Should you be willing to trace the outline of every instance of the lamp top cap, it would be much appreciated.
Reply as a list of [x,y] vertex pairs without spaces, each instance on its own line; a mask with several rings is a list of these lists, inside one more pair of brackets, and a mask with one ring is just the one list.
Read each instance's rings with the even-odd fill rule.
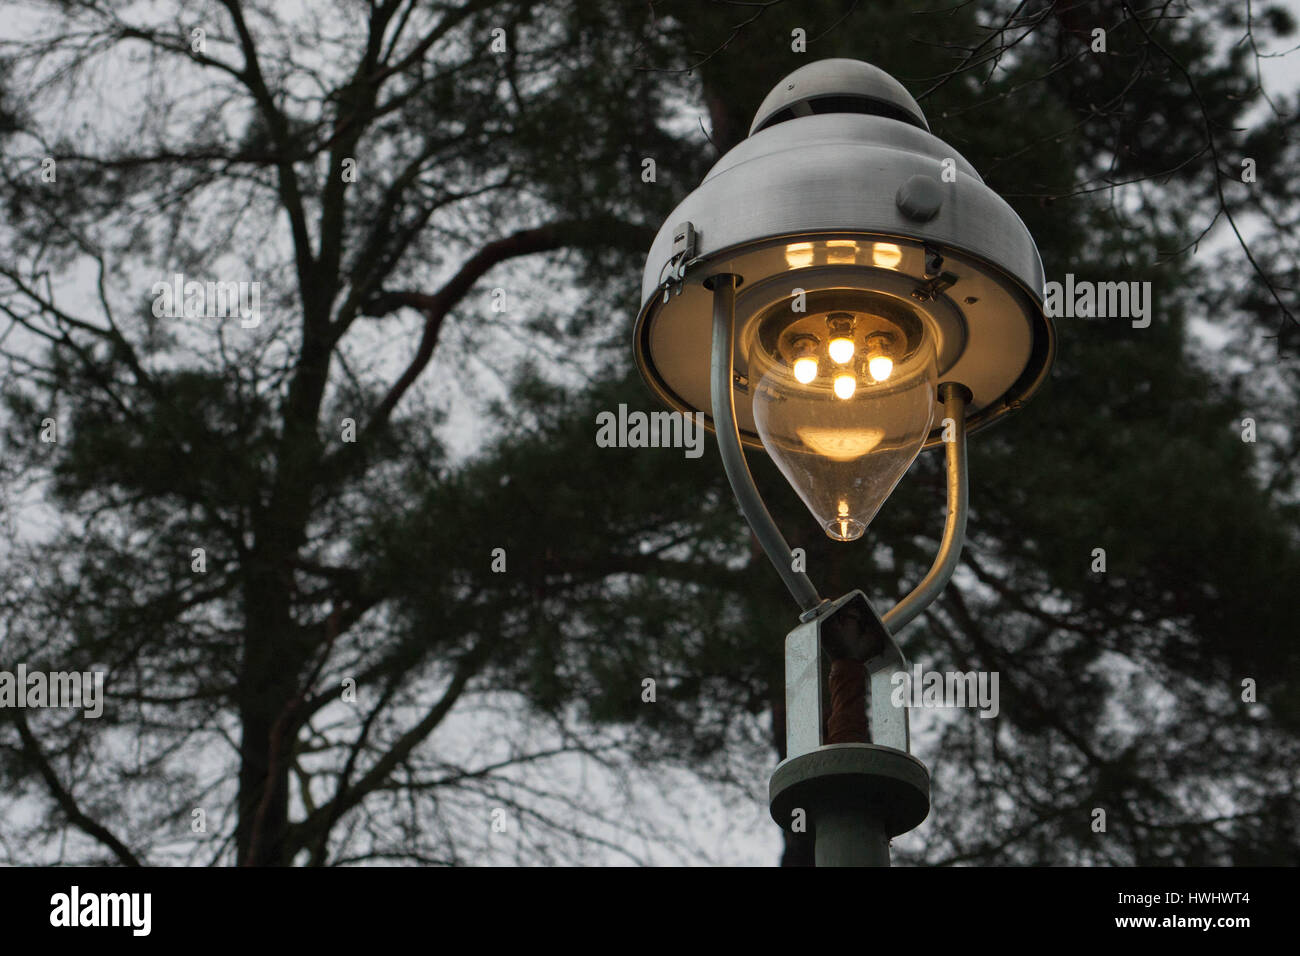
[[802,116],[839,112],[863,113],[886,116],[928,131],[928,124],[919,105],[902,84],[884,71],[863,61],[845,58],[832,58],[813,62],[794,71],[779,82],[761,103],[750,130],[750,135],[782,122]]

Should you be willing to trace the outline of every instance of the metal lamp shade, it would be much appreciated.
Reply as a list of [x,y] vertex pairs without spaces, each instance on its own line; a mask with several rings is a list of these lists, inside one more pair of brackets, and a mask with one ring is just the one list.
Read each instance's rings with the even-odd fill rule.
[[[749,137],[725,155],[670,217],[652,245],[643,277],[642,304],[635,330],[635,359],[649,386],[670,406],[682,412],[704,411],[712,428],[710,392],[711,293],[705,281],[724,272],[740,277],[735,303],[735,399],[737,423],[744,443],[761,448],[753,421],[751,360],[762,343],[758,319],[781,309],[817,308],[817,302],[856,301],[862,308],[922,324],[934,343],[939,381],[959,381],[973,393],[965,415],[971,431],[1018,407],[1043,383],[1054,352],[1054,332],[1042,309],[1044,275],[1037,249],[1023,222],[956,151],[927,131],[920,108],[902,86],[878,68],[853,60],[826,60],[805,67],[784,79],[762,104]],[[924,442],[927,448],[942,441],[938,422]]]

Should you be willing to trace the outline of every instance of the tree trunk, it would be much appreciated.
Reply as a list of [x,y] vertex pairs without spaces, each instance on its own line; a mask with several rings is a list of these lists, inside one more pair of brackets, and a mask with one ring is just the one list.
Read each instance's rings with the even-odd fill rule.
[[294,639],[296,632],[290,608],[291,579],[283,564],[275,572],[264,562],[252,561],[246,593],[246,631],[239,680],[239,712],[241,728],[238,819],[236,833],[238,861],[242,866],[288,865],[292,862],[286,841],[289,825],[289,775],[297,726],[296,705],[300,698],[303,650]]

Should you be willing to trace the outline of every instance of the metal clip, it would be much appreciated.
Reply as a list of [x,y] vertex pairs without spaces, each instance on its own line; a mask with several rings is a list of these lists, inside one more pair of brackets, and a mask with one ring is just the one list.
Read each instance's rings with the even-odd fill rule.
[[950,272],[944,272],[939,275],[924,282],[912,291],[911,296],[919,301],[929,301],[936,298],[958,281],[958,276]]

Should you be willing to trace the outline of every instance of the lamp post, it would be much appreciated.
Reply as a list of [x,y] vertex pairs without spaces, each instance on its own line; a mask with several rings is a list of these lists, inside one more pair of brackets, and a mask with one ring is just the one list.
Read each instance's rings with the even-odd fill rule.
[[[888,839],[918,826],[929,812],[929,773],[910,752],[907,709],[891,706],[891,677],[908,666],[894,636],[939,596],[959,561],[967,515],[966,436],[1021,406],[1042,384],[1053,360],[1054,332],[1043,310],[1043,271],[1037,248],[1022,221],[957,152],[932,134],[916,100],[891,76],[859,60],[831,59],[808,64],[782,80],[762,102],[747,139],[728,152],[674,212],[652,244],[645,271],[634,347],[637,364],[653,392],[678,411],[705,413],[742,512],[802,612],[785,642],[787,754],[770,779],[770,804],[775,822],[788,829],[803,814],[814,836],[816,865],[889,865]],[[801,569],[755,488],[744,455],[743,445],[766,450],[832,540],[856,540],[923,447],[945,447],[948,515],[934,564],[919,584],[882,617],[859,590],[827,601]]]

